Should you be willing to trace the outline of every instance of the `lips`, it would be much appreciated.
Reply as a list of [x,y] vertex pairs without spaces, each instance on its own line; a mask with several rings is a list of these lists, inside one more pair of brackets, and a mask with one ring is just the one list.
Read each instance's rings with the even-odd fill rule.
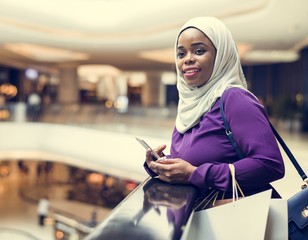
[[200,68],[186,68],[188,69],[183,69],[182,73],[185,78],[192,78],[196,76],[201,70]]

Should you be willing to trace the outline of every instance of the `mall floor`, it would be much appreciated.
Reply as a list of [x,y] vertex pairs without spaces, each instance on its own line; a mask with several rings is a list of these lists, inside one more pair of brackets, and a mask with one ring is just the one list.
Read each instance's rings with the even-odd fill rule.
[[[107,215],[110,209],[96,206],[80,202],[67,200],[67,193],[68,185],[51,183],[52,175],[46,177],[42,174],[40,178],[37,177],[35,171],[38,161],[24,161],[29,168],[28,174],[20,171],[17,166],[17,161],[10,161],[8,164],[10,171],[9,175],[0,177],[0,194],[1,198],[0,203],[0,239],[3,240],[53,240],[55,233],[54,224],[55,214],[71,217],[77,221],[85,224],[90,220],[91,214],[94,210],[98,213],[97,219],[102,220]],[[40,197],[45,195],[49,197],[50,204],[49,215],[45,222],[45,226],[38,225],[37,208],[37,203]],[[59,166],[56,166],[56,171],[59,171]]]
[[[46,110],[39,120],[45,122],[61,124],[70,124],[90,128],[95,128],[100,131],[111,131],[120,132],[124,134],[132,134],[162,138],[163,139],[170,138],[173,128],[174,118],[176,109],[172,108],[154,109],[156,108],[133,108],[127,113],[119,113],[114,110],[107,110],[97,106],[74,106],[64,107],[54,106]],[[21,196],[19,189],[24,186],[30,186],[26,183],[38,181],[34,175],[30,176],[23,176],[18,170],[15,164],[9,177],[0,177],[0,240],[54,240],[54,229],[52,219],[49,219],[46,226],[39,226],[36,211],[37,206],[36,201],[31,201]],[[290,131],[286,124],[277,124],[277,128],[299,162],[304,170],[308,173],[308,135],[302,134],[296,130]],[[88,204],[66,200],[63,196],[63,187],[57,186],[51,192],[50,200],[52,208],[65,211],[72,214],[78,218],[86,221],[89,217],[95,206]],[[289,198],[300,189],[301,180],[287,158],[284,154],[287,172],[285,178],[274,183],[274,185],[284,198]],[[109,209],[96,207],[99,221],[108,215]],[[26,191],[31,191],[31,189],[23,189]],[[29,166],[33,168],[36,166]]]

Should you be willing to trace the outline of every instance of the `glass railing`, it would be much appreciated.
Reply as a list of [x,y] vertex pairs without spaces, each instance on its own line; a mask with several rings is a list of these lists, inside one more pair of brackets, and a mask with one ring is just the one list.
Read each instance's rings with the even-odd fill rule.
[[194,204],[197,197],[197,192],[194,186],[169,184],[161,181],[158,179],[152,178],[146,180],[141,184],[116,207],[112,211],[109,216],[92,231],[84,240],[93,240],[114,239],[121,240],[128,239],[149,240],[153,239],[168,240],[175,240],[180,239],[186,224],[193,210]]

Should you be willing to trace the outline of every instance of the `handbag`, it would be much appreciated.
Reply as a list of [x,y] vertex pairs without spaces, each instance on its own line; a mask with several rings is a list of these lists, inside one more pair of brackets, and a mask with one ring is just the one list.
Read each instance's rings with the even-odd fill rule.
[[[307,176],[301,167],[288,147],[273,125],[269,122],[271,128],[277,140],[285,152],[303,181],[303,185],[301,186],[301,190],[287,200],[288,208],[288,234],[290,240],[307,240],[308,238],[308,184],[308,180]],[[233,147],[237,153],[240,159],[244,157],[238,145],[235,140],[230,127],[225,117],[224,112],[222,99],[220,102],[220,110],[224,124],[225,130],[228,137]]]

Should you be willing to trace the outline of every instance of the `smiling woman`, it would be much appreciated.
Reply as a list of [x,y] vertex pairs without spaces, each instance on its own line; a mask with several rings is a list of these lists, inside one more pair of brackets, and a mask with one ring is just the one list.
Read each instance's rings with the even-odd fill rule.
[[189,86],[195,87],[199,87],[203,85],[210,79],[214,66],[215,59],[216,55],[216,50],[210,39],[199,30],[195,28],[190,28],[182,32],[178,40],[177,55],[177,65],[180,70],[180,74],[185,80]]
[[[269,189],[273,189],[272,197],[277,198],[281,197],[269,183],[284,177],[284,163],[274,135],[269,124],[268,117],[264,108],[258,100],[248,89],[236,45],[231,33],[221,20],[211,17],[197,17],[186,22],[180,29],[176,39],[175,49],[176,53],[177,87],[179,93],[178,112],[172,138],[170,153],[166,156],[163,152],[167,145],[159,145],[155,150],[160,157],[156,161],[152,160],[152,153],[147,150],[145,168],[149,175],[170,183],[191,184],[199,190],[201,197],[207,196],[214,188],[219,194],[217,199],[232,197],[231,178],[229,164],[233,165],[236,170],[236,178],[243,191],[245,196],[254,194]],[[230,142],[223,121],[220,110],[220,103],[224,106],[226,118],[230,125],[236,142],[241,150],[243,156],[239,156]]]
[[[177,129],[182,133],[199,122],[199,118],[205,113],[209,111],[213,104],[222,94],[226,89],[235,86],[245,89],[247,85],[242,69],[239,56],[236,45],[234,41],[231,33],[220,20],[213,18],[194,18],[183,25],[178,35],[175,48],[177,58],[176,61],[178,80],[177,85],[180,97],[177,120]],[[204,20],[208,24],[201,24]],[[197,87],[199,90],[192,91]],[[185,72],[191,70],[187,73]]]

